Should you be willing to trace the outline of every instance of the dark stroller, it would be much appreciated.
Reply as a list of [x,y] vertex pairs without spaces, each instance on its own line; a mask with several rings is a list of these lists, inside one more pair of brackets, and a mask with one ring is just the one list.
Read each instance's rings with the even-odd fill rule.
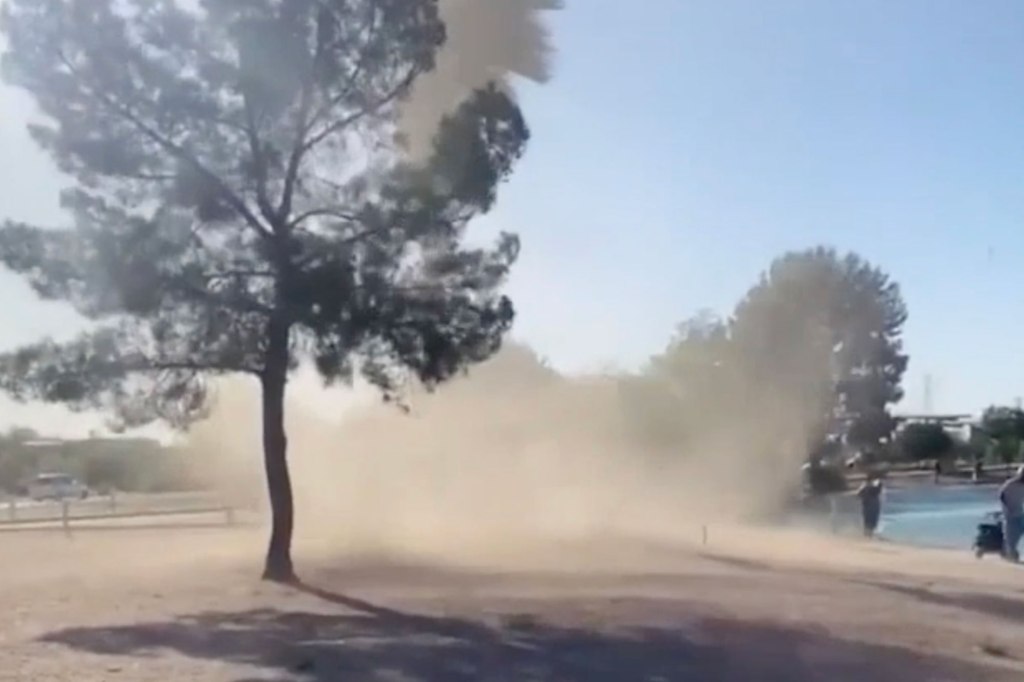
[[1004,554],[1003,518],[1001,513],[996,512],[988,515],[984,521],[978,524],[977,533],[973,547],[975,555],[978,559],[986,554],[993,553]]

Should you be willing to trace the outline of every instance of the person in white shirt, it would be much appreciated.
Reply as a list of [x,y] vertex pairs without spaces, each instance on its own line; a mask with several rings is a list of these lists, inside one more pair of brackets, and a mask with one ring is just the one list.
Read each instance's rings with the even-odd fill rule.
[[1021,537],[1024,532],[1024,464],[1017,471],[1016,475],[1003,484],[999,492],[999,499],[1003,518],[1004,552],[1006,558],[1015,562],[1019,561],[1019,554],[1018,547]]

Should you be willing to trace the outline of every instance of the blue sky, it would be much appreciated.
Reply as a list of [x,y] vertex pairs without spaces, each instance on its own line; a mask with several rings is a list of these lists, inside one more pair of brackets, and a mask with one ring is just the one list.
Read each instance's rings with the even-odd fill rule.
[[524,236],[524,256],[512,288],[521,312],[518,332],[563,366],[582,368],[608,363],[633,366],[661,345],[677,321],[706,306],[726,313],[775,254],[820,243],[855,250],[887,270],[902,286],[910,313],[905,340],[911,359],[904,410],[922,410],[925,374],[932,374],[932,406],[938,410],[974,410],[1024,393],[1021,321],[1024,241],[1024,39],[1024,3],[992,0],[973,3],[949,0],[648,0],[640,4],[608,0],[578,0],[553,19],[559,54],[555,82],[525,91],[524,104],[535,131],[534,146],[505,193],[495,220]]
[[[901,283],[910,312],[905,341],[911,356],[904,410],[921,410],[924,374],[932,374],[934,409],[971,411],[1024,394],[1023,327],[1019,313],[1024,307],[1024,138],[1020,131],[1024,116],[1024,4],[1016,0],[643,0],[569,0],[567,9],[551,16],[558,54],[555,78],[549,85],[523,87],[523,104],[535,134],[531,148],[488,223],[521,233],[525,251],[510,287],[520,312],[516,333],[565,370],[636,366],[663,345],[677,322],[705,307],[726,313],[773,257],[786,250],[823,243],[857,251],[891,273]],[[56,223],[58,177],[21,131],[29,109],[20,95],[0,89],[0,215]],[[75,330],[74,317],[56,305],[41,305],[10,275],[0,275],[0,347]],[[7,410],[5,422],[28,414]]]

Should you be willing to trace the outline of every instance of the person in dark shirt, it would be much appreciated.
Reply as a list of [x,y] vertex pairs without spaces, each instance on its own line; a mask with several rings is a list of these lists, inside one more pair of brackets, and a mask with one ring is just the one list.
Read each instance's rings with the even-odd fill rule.
[[882,486],[881,480],[875,476],[866,480],[856,492],[861,504],[861,509],[863,524],[863,530],[865,537],[873,537],[880,519],[881,508]]

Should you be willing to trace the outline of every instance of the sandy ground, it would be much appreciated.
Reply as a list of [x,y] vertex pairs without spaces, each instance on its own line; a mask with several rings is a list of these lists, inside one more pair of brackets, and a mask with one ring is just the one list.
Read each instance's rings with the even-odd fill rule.
[[505,541],[488,549],[487,558],[445,564],[437,559],[340,558],[313,543],[303,543],[298,552],[307,589],[285,589],[254,580],[263,536],[254,530],[217,528],[82,530],[69,539],[58,532],[1,533],[0,680],[91,682],[112,680],[225,682],[361,680],[442,682],[519,680],[576,682],[645,681],[807,682],[944,680],[971,682],[1024,680],[1024,572],[994,559],[977,561],[968,555],[907,549],[880,543],[822,538],[800,532],[710,528],[707,546],[696,536],[668,541],[610,539],[556,543]]

